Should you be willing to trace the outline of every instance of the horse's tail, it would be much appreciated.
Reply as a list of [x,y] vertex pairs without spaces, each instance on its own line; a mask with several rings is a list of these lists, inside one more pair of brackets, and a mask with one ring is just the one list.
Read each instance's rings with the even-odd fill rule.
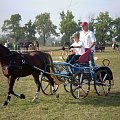
[[[53,60],[50,54],[48,54],[48,56],[50,64],[50,71],[51,73],[55,73],[54,65]],[[62,85],[61,77],[59,76],[57,76],[53,74],[51,74],[51,76],[56,84],[60,85],[61,83]]]

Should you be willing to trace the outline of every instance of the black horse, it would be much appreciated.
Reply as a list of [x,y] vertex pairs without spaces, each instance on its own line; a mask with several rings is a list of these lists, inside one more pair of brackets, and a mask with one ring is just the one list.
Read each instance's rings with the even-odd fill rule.
[[[41,82],[39,80],[39,76],[41,72],[40,70],[39,69],[45,71],[50,72],[51,68],[54,72],[53,62],[51,56],[47,53],[42,52],[38,51],[35,51],[28,54],[21,54],[16,52],[12,52],[7,48],[0,44],[0,61],[2,69],[3,74],[7,77],[9,82],[9,86],[7,95],[7,99],[5,101],[3,105],[7,105],[11,98],[11,94],[22,99],[25,99],[25,95],[23,94],[17,94],[13,91],[13,87],[15,82],[17,78],[22,77],[29,76],[27,75],[32,75],[37,86],[37,90],[35,95],[33,99],[33,101],[37,99],[39,96],[40,89],[41,85]],[[43,73],[49,80],[50,84],[53,86],[53,90],[54,94],[56,92],[54,88],[54,83],[53,76],[52,78],[49,74]],[[38,69],[35,68],[40,68]]]

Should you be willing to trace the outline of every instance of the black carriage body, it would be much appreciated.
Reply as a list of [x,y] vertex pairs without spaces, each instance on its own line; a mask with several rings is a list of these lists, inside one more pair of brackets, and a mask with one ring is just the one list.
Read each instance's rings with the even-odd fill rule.
[[113,80],[113,76],[112,72],[110,68],[106,66],[101,66],[99,67],[95,67],[94,69],[95,75],[98,71],[103,70],[108,71],[106,72],[110,75],[108,76],[107,74],[106,80],[107,79],[109,78],[107,77],[111,77],[109,79],[111,80]]

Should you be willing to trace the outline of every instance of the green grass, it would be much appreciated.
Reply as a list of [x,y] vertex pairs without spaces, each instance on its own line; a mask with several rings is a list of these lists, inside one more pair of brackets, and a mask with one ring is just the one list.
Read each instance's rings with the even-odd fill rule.
[[[110,60],[111,62],[110,67],[113,73],[115,85],[112,88],[109,95],[107,97],[101,96],[97,96],[94,90],[93,86],[91,86],[91,90],[87,98],[79,100],[75,100],[71,95],[70,93],[66,93],[64,90],[62,85],[59,86],[58,92],[60,96],[61,97],[57,98],[54,96],[46,96],[41,93],[43,92],[40,92],[40,99],[36,101],[38,102],[32,103],[31,101],[34,96],[36,90],[36,86],[33,80],[32,76],[29,76],[24,78],[20,78],[20,80],[15,82],[14,90],[15,92],[22,93],[26,95],[26,99],[24,100],[19,99],[13,96],[8,106],[4,107],[3,108],[2,104],[6,97],[8,87],[8,83],[6,78],[3,75],[1,71],[0,72],[0,120],[119,120],[120,118],[120,113],[119,115],[120,109],[120,58],[120,52],[112,52],[111,48],[106,48],[108,49],[104,52],[96,52],[94,55],[98,57],[98,60],[94,62],[99,66],[103,65],[102,64],[102,60],[105,58]],[[61,52],[56,53],[55,51],[52,57],[53,57],[54,60],[60,60],[58,56],[60,56]]]

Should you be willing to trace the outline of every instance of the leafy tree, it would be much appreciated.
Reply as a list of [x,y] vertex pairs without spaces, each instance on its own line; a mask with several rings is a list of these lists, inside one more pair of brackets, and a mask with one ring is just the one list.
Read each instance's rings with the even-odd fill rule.
[[21,15],[18,14],[14,14],[13,16],[12,14],[9,20],[5,20],[4,23],[2,27],[2,32],[4,32],[10,35],[10,37],[16,40],[17,42],[23,35],[24,37],[24,32],[22,27],[20,27]]
[[115,41],[120,41],[120,17],[116,18],[113,22],[114,23],[113,28],[114,36],[113,37],[117,40]]
[[58,36],[56,35],[58,35],[56,31],[57,27],[57,26],[54,25],[50,19],[50,14],[45,12],[46,13],[43,13],[39,15],[37,15],[35,20],[35,24],[37,31],[40,36],[42,35],[44,39],[44,46],[46,43],[46,39],[52,35]]
[[25,34],[26,41],[27,40],[31,41],[36,39],[35,34],[36,34],[36,30],[35,32],[36,28],[34,23],[32,23],[31,19],[27,24],[26,23],[24,28]]
[[93,31],[94,32],[95,25],[94,20],[96,20],[91,18],[89,24],[89,30]]
[[100,12],[99,16],[96,18],[96,22],[97,21],[95,24],[96,34],[97,41],[104,43],[106,41],[111,41],[112,39],[111,40],[112,36],[111,38],[112,34],[111,33],[112,25],[112,21],[113,21],[111,17],[110,17],[108,12]]
[[7,38],[10,38],[6,35],[0,35],[0,44],[4,44],[5,42],[6,40],[7,42]]
[[75,32],[79,30],[79,25],[74,21],[74,17],[71,11],[68,10],[66,14],[65,14],[63,10],[60,14],[61,18],[60,27],[60,31],[63,36],[62,39],[61,43],[63,44],[65,42],[69,42],[70,40],[70,36]]

